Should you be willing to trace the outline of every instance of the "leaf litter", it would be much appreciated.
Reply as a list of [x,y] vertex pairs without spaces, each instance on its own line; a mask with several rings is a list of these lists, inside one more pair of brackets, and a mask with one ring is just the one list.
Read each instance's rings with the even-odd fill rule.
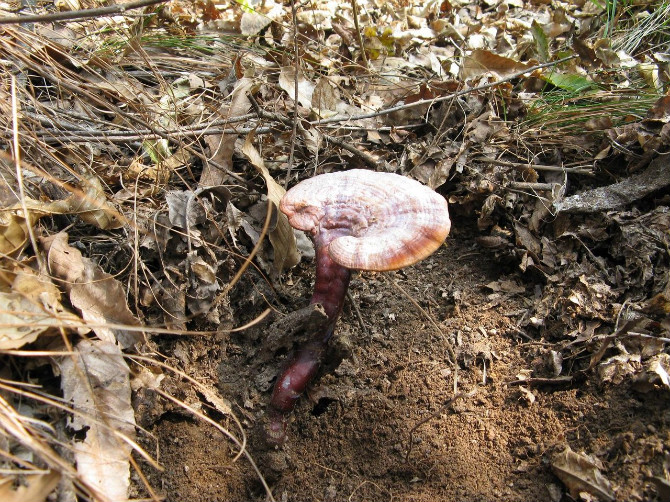
[[[75,489],[91,500],[157,499],[162,485],[169,500],[288,499],[388,498],[391,493],[405,499],[532,500],[643,500],[667,495],[667,414],[670,326],[668,158],[667,33],[658,23],[664,4],[620,6],[616,26],[598,2],[381,2],[356,0],[350,3],[320,1],[292,8],[276,2],[172,2],[119,14],[60,23],[4,24],[0,50],[14,81],[2,78],[4,147],[0,164],[1,348],[10,364],[2,372],[3,497],[46,497],[62,474],[57,500],[71,500]],[[301,311],[311,280],[309,240],[292,230],[276,208],[285,188],[299,179],[344,167],[381,169],[412,176],[447,196],[455,223],[447,248],[414,269],[395,274],[415,302],[389,295],[376,274],[362,274],[352,284],[352,297],[323,372],[296,413],[297,431],[286,450],[266,451],[256,433],[272,381],[285,357],[308,331],[313,313]],[[204,419],[231,425],[231,435],[212,438]],[[477,395],[446,408],[449,397],[476,389]],[[82,2],[58,5],[63,11],[94,6]],[[160,449],[164,480],[150,457]],[[217,446],[215,457],[192,445]],[[235,462],[243,443],[249,463]],[[21,157],[13,151],[14,120]],[[9,106],[13,92],[19,100],[16,113]],[[447,363],[453,346],[459,367]],[[181,374],[209,383],[200,388]]]

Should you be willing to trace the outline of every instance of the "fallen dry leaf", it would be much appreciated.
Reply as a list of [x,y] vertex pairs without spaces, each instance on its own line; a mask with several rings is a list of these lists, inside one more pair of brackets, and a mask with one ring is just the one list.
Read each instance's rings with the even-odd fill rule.
[[598,375],[602,383],[610,382],[614,384],[619,384],[629,377],[637,373],[640,367],[641,359],[639,354],[620,354],[609,358],[601,362],[598,366]]
[[530,406],[534,404],[536,400],[536,397],[531,390],[523,386],[519,386],[520,394],[520,401],[521,399],[525,400],[526,404]]
[[68,244],[68,234],[64,232],[40,239],[48,255],[48,264],[51,272],[56,278],[61,280],[73,306],[80,310],[83,318],[94,325],[93,329],[100,339],[110,342],[118,341],[126,349],[141,340],[139,333],[129,330],[105,327],[106,324],[118,324],[136,326],[140,324],[128,307],[124,290],[120,282],[102,270],[93,260],[83,257],[80,251]]
[[75,439],[72,445],[79,475],[92,487],[96,489],[104,496],[103,500],[114,502],[125,502],[128,498],[128,488],[130,484],[130,459],[131,447],[128,441],[134,439],[135,419],[131,403],[130,372],[119,347],[114,342],[82,340],[75,348],[75,355],[61,358],[58,364],[61,375],[61,385],[64,401],[71,403],[76,412],[69,421],[69,427],[86,435],[83,441]]
[[575,453],[567,444],[564,450],[556,454],[552,459],[552,469],[558,478],[564,483],[572,498],[576,500],[579,498],[581,492],[586,492],[608,501],[614,501],[614,494],[610,482],[600,473],[599,463],[588,455]]
[[18,203],[7,209],[21,214],[24,206],[31,212],[33,217],[40,218],[49,214],[76,214],[85,222],[104,230],[120,228],[123,224],[124,218],[109,201],[99,178],[95,174],[81,179],[83,187],[81,191],[77,190],[65,199],[48,202],[38,201],[26,197],[22,203]]
[[17,211],[8,210],[0,211],[0,252],[4,255],[13,256],[18,254],[23,248],[27,242],[29,236],[26,221],[24,217],[19,215]]
[[[219,136],[206,136],[205,139],[210,149],[212,163],[205,164],[199,183],[199,187],[205,187],[222,185],[227,177],[227,171],[232,170],[232,159],[238,134],[224,134]],[[231,104],[220,107],[219,116],[229,119],[246,114],[252,106],[248,94],[252,88],[254,83],[253,79],[245,77],[236,81],[235,86],[231,94]]]
[[0,212],[0,253],[10,256],[18,254],[24,247],[28,240],[29,234],[24,209],[28,210],[33,224],[40,218],[49,214],[77,214],[86,223],[94,225],[103,230],[119,228],[123,225],[123,219],[121,215],[108,200],[99,179],[95,176],[84,182],[85,186],[83,193],[75,193],[64,199],[50,202],[37,201],[26,197],[22,202],[18,202]]
[[472,50],[470,55],[464,57],[460,71],[460,77],[465,80],[475,77],[479,77],[488,73],[492,73],[503,79],[527,68],[531,65],[498,55],[483,49]]
[[269,238],[275,254],[274,261],[275,270],[280,273],[285,269],[295,266],[300,260],[300,256],[297,249],[293,228],[289,224],[288,219],[284,214],[278,211],[279,203],[285,192],[284,188],[279,185],[272,177],[266,167],[262,158],[252,143],[253,134],[248,134],[245,142],[242,151],[251,163],[262,175],[265,180],[268,192],[268,199],[274,205],[273,210],[276,214],[276,227],[269,232]]
[[0,479],[0,499],[4,502],[44,502],[57,485],[62,475],[56,471],[48,471],[44,473],[30,474],[22,474],[19,481],[19,475],[3,475]]
[[17,267],[14,278],[9,291],[0,293],[0,349],[6,350],[19,348],[28,343],[34,342],[40,335],[49,329],[70,324],[75,325],[80,324],[78,318],[66,310],[60,302],[60,293],[49,277],[42,276],[28,267]]
[[660,353],[650,358],[649,360],[645,361],[643,370],[636,378],[636,384],[645,383],[649,384],[650,386],[657,385],[663,386],[667,389],[670,389],[670,355],[664,353]]
[[103,187],[99,177],[94,174],[81,179],[83,187],[83,194],[77,193],[73,194],[63,201],[59,201],[67,204],[68,213],[78,214],[83,221],[89,224],[94,225],[103,230],[119,228],[123,226],[123,219],[120,214],[109,201]]
[[[298,77],[297,81],[298,91],[298,103],[303,107],[308,109],[311,108],[313,95],[316,86],[317,85],[305,78],[304,74],[301,73]],[[294,66],[285,66],[281,68],[278,82],[280,87],[285,91],[290,99],[293,100],[295,96],[295,88],[296,84],[295,79],[295,70]]]

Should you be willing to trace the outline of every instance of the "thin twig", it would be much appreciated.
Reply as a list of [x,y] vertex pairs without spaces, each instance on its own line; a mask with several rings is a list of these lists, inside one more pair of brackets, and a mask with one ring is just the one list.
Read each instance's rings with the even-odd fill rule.
[[298,117],[299,105],[298,107],[299,91],[300,54],[298,40],[298,25],[296,0],[293,0],[291,4],[292,8],[293,36],[294,52],[294,111],[292,123],[292,129],[288,162],[287,173],[284,182],[284,188],[286,189],[290,180],[294,161],[295,145],[297,137]]
[[[340,139],[321,132],[325,140],[332,143],[349,152],[360,157],[362,161],[369,165],[369,166],[378,170],[385,170],[386,165],[385,161],[376,159],[369,154],[358,149],[353,145]],[[258,103],[258,102],[252,99],[252,103],[259,117],[268,120],[276,121],[288,124],[291,119],[278,113],[268,112],[262,109]],[[297,126],[302,135],[306,135],[306,130],[298,121]]]
[[[37,136],[42,138],[46,141],[59,138],[69,142],[78,142],[93,141],[100,138],[110,141],[119,142],[126,141],[140,141],[161,138],[150,129],[131,128],[122,124],[115,124],[115,129],[104,129],[90,128],[71,122],[63,121],[61,117],[53,118],[30,111],[22,111],[25,117],[37,121],[47,129],[34,130]],[[237,134],[247,134],[253,130],[259,134],[273,132],[271,127],[254,128],[254,126],[248,126],[240,128],[223,129],[219,126],[244,122],[258,117],[257,113],[250,113],[240,116],[214,120],[208,123],[202,123],[187,125],[172,129],[162,129],[161,132],[173,138],[194,138],[210,135]],[[85,120],[85,124],[92,123]],[[9,133],[5,133],[6,138]]]
[[[655,335],[636,332],[629,332],[617,334],[617,336],[635,338],[642,338],[646,339],[655,340],[665,343],[670,343],[670,338],[657,336]],[[611,335],[594,335],[591,340],[598,340],[604,338],[606,338]]]
[[553,183],[529,182],[511,182],[506,185],[506,187],[516,190],[523,190],[546,191],[552,191],[557,184]]
[[328,141],[353,154],[360,157],[367,165],[378,170],[385,170],[385,161],[376,159],[372,155],[360,150],[353,145],[333,136],[329,136],[324,134],[324,136]]
[[211,308],[214,309],[223,301],[227,298],[228,293],[235,285],[251,263],[256,255],[262,247],[264,241],[265,235],[267,235],[272,217],[274,205],[269,203],[267,205],[266,218],[257,242],[251,252],[246,258],[244,262],[235,275],[228,283],[221,293],[219,293],[213,302]]
[[[46,128],[51,128],[61,130],[69,130],[73,133],[88,134],[104,134],[106,130],[95,129],[92,125],[90,129],[85,129],[81,124],[63,119],[63,115],[67,113],[67,110],[53,110],[54,117],[53,118],[44,114],[38,114],[33,106],[21,111],[25,117],[37,121]],[[257,118],[257,113],[250,113],[233,117],[216,119],[209,122],[201,122],[189,125],[181,125],[175,129],[164,129],[163,132],[173,135],[184,133],[188,134],[192,133],[197,134],[225,125],[248,121]],[[152,131],[135,128],[122,124],[114,124],[115,128],[113,131],[115,135],[149,134]],[[74,116],[85,124],[99,124],[109,126],[109,122],[93,120],[89,117],[83,116]],[[227,129],[217,129],[217,131],[227,131]]]
[[[170,137],[137,116],[129,112],[124,111],[118,107],[89,91],[70,83],[54,74],[48,66],[35,63],[30,64],[30,60],[25,57],[24,61],[29,64],[32,69],[42,76],[52,81],[58,81],[60,86],[66,89],[76,95],[81,95],[104,109],[108,109],[119,116],[124,118],[129,124],[137,123],[154,134],[167,141],[170,141]],[[209,159],[202,153],[189,145],[179,144],[184,150],[194,155],[205,163],[210,163],[237,181],[245,185],[249,185],[249,181],[224,166]]]
[[141,8],[161,3],[165,3],[169,0],[139,0],[141,1],[131,2],[124,4],[112,5],[105,7],[45,14],[4,17],[0,17],[0,25],[7,24],[34,23],[49,22],[79,19],[104,17],[118,14],[122,14],[129,10]]
[[576,167],[572,167],[568,168],[559,166],[539,165],[527,163],[521,163],[505,161],[485,156],[480,156],[472,159],[475,160],[503,166],[527,169],[532,169],[537,171],[560,172],[565,172],[573,174],[577,174],[594,175],[593,171],[590,166]]
[[368,328],[365,324],[361,313],[357,303],[354,299],[350,291],[347,289],[347,297],[349,300],[351,306],[354,311],[360,325],[363,331],[367,334],[369,334]]
[[206,129],[189,131],[159,132],[141,131],[137,132],[125,131],[73,131],[35,131],[36,136],[47,144],[72,143],[83,143],[102,140],[111,143],[129,143],[135,141],[143,141],[163,139],[174,142],[185,139],[202,137],[210,135],[241,134],[247,134],[253,131],[256,134],[267,134],[277,131],[272,127],[243,127],[232,129]]
[[551,378],[533,377],[506,382],[507,385],[539,384],[537,385],[562,385],[571,383],[573,378],[572,376],[558,376],[560,377]]
[[352,5],[354,25],[361,53],[361,57],[363,65],[367,70],[368,67],[368,62],[362,35],[359,24],[358,7],[356,0],[351,0],[351,5]]
[[18,114],[18,102],[16,92],[16,77],[12,73],[11,78],[11,100],[13,139],[14,158],[16,170],[16,174],[19,187],[20,198],[27,231],[39,269],[40,273],[46,273],[47,271],[37,245],[37,240],[34,232],[32,219],[26,204],[26,199],[25,188],[23,180],[23,171],[21,167],[21,151],[19,143]]

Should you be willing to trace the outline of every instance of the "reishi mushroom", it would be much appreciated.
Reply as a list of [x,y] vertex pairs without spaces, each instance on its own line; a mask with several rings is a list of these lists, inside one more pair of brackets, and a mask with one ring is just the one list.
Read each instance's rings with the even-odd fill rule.
[[301,182],[286,193],[280,203],[280,209],[288,218],[292,227],[309,233],[315,245],[316,275],[314,290],[310,303],[322,305],[327,316],[326,325],[298,350],[277,378],[268,408],[266,432],[269,442],[280,444],[285,441],[288,419],[298,399],[316,373],[342,308],[352,270],[386,271],[399,269],[413,264],[427,257],[440,247],[449,233],[450,225],[447,202],[443,197],[417,181],[395,174],[355,169],[347,171],[319,175]]

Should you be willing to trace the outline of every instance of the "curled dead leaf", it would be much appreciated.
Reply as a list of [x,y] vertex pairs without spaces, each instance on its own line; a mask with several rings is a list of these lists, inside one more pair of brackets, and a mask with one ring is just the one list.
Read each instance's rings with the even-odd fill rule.
[[517,61],[513,59],[497,55],[487,50],[481,49],[477,49],[463,59],[460,71],[460,77],[465,80],[475,77],[479,77],[488,73],[492,73],[502,78],[512,75],[527,68],[531,65]]
[[588,455],[581,453],[575,453],[567,444],[562,451],[554,455],[552,459],[552,470],[556,475],[565,485],[572,498],[578,500],[580,492],[586,492],[607,501],[611,501],[615,500],[614,493],[610,483],[600,472],[601,467],[600,462]]
[[48,471],[43,473],[29,474],[22,474],[19,481],[19,475],[6,476],[0,479],[0,499],[4,502],[44,502],[58,484],[62,475],[56,471]]
[[670,389],[670,355],[664,353],[660,353],[645,361],[642,372],[638,375],[636,375],[635,382],[638,389],[644,384],[651,388],[656,385],[664,386],[666,389]]
[[274,265],[276,272],[281,273],[284,269],[293,267],[299,262],[300,258],[297,248],[293,229],[290,225],[286,216],[277,210],[281,199],[285,192],[284,188],[279,185],[271,176],[260,155],[252,143],[253,133],[250,133],[246,138],[242,151],[251,163],[262,175],[266,183],[269,201],[274,205],[273,210],[276,214],[276,227],[269,232],[269,238],[274,251]]
[[17,349],[28,343],[32,343],[43,333],[49,329],[67,325],[80,325],[79,319],[64,308],[60,301],[60,293],[49,277],[41,276],[30,268],[24,266],[17,269],[9,291],[0,293],[0,349],[5,350]]
[[26,220],[18,211],[10,209],[0,212],[0,253],[9,256],[14,256],[18,254],[27,243],[29,235]]
[[[205,140],[210,147],[212,162],[208,162],[203,169],[199,183],[200,187],[218,186],[223,184],[228,175],[228,171],[232,169],[232,158],[235,148],[235,144],[238,134],[224,134],[220,136],[206,136]],[[231,94],[232,98],[230,104],[220,108],[219,113],[222,117],[232,118],[246,114],[252,106],[248,96],[254,85],[254,79],[244,77],[237,80]]]
[[74,355],[61,358],[58,363],[64,400],[72,404],[77,413],[72,416],[69,423],[70,427],[85,434],[85,440],[72,443],[79,476],[111,502],[125,502],[128,498],[128,489],[130,485],[130,458],[131,448],[128,439],[133,440],[135,433],[135,418],[131,402],[130,371],[120,349],[116,344],[100,340],[95,341],[83,340],[76,346]]
[[68,234],[64,232],[40,239],[48,255],[48,265],[53,276],[61,280],[73,306],[80,310],[83,318],[94,325],[94,331],[101,339],[111,342],[118,341],[125,349],[140,341],[140,334],[134,331],[117,328],[105,327],[108,324],[136,326],[140,324],[128,307],[124,290],[120,282],[102,270],[93,260],[83,257],[80,251],[68,244]]
[[93,174],[82,179],[82,188],[83,194],[74,194],[65,199],[69,212],[78,214],[81,219],[89,224],[94,225],[103,230],[119,228],[123,226],[123,219],[120,214],[108,200],[105,192],[99,177]]

